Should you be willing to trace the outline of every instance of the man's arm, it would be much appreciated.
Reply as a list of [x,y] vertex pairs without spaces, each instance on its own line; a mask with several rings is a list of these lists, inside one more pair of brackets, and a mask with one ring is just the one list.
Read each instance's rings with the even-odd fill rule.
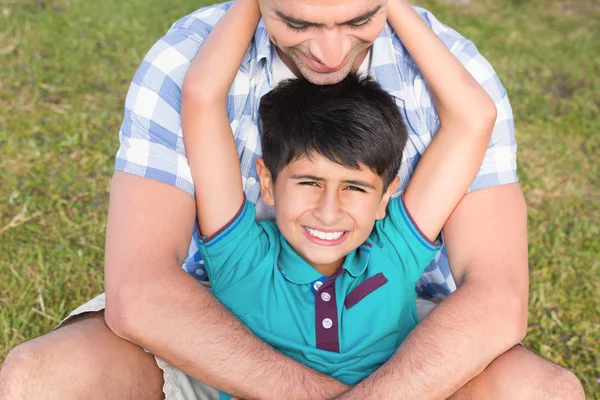
[[521,341],[527,329],[528,276],[526,207],[519,185],[514,183],[474,191],[464,196],[444,227],[444,237],[451,267],[458,288],[423,320],[406,339],[397,352],[384,366],[340,398],[346,399],[389,398],[418,399],[446,399],[480,373],[497,357]]
[[188,194],[170,185],[116,171],[112,183],[107,232],[105,265],[106,307],[105,318],[109,328],[119,336],[147,349],[196,379],[244,398],[290,398],[330,398],[345,390],[345,386],[285,357],[254,336],[236,319],[205,289],[181,268],[192,234],[195,211],[194,199]]

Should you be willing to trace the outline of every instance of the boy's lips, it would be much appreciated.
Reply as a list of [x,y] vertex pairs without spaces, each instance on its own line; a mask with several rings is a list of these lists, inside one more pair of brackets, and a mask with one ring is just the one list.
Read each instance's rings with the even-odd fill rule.
[[320,246],[336,246],[343,242],[348,236],[349,231],[342,230],[338,231],[328,230],[330,231],[317,230],[306,226],[302,226],[305,237],[312,242]]

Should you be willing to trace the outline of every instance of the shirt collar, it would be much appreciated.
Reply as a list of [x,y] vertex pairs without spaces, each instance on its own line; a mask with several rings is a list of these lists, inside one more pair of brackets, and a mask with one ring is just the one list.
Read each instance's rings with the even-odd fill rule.
[[386,22],[384,28],[379,36],[374,42],[372,46],[373,55],[370,72],[375,79],[382,87],[385,90],[394,97],[400,100],[404,101],[404,92],[402,82],[402,71],[409,60],[409,55],[390,25]]
[[[280,235],[281,250],[279,254],[278,267],[285,278],[292,283],[301,284],[309,284],[323,277],[321,273],[313,267],[294,251],[281,233]],[[358,248],[347,255],[342,268],[354,277],[361,275],[365,270],[368,264],[372,246],[370,242],[365,242]]]
[[[255,71],[250,71],[251,67],[260,68],[263,64],[268,72],[268,76],[269,82],[271,82],[272,64],[272,45],[267,33],[263,18],[261,18],[254,35],[252,43],[252,51],[247,52],[242,63],[252,74]],[[252,63],[253,59],[255,63]]]
[[[393,96],[403,101],[404,97],[401,81],[401,70],[408,61],[408,54],[391,27],[387,22],[383,30],[373,44],[371,50],[373,54],[370,69],[371,74],[382,87],[385,90]],[[272,83],[272,67],[273,57],[272,53],[275,49],[268,36],[263,18],[261,18],[256,30],[253,40],[253,51],[247,52],[242,64],[248,71],[253,64],[255,68],[261,68],[263,65],[267,72],[268,81]],[[252,64],[252,59],[256,61]]]

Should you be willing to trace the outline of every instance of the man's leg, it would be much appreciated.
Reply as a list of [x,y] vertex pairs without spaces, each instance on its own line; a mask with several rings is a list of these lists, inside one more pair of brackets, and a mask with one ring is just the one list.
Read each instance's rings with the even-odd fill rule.
[[18,346],[10,352],[0,372],[0,400],[43,399],[138,399],[143,400],[162,399],[163,373],[157,365],[153,356],[137,346],[114,335],[105,324],[102,311],[82,315],[69,324],[48,334]]
[[452,396],[449,400],[469,400],[476,399],[497,400],[585,400],[585,395],[582,386],[576,376],[571,372],[548,361],[519,345],[499,357],[493,362],[478,376]]

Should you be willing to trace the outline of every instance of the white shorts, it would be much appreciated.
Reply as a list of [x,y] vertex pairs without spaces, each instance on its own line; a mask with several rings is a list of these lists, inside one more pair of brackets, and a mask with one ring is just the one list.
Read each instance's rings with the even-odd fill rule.
[[[166,362],[160,358],[155,356],[156,362],[158,366],[163,372],[164,381],[163,390],[166,400],[219,400],[219,395],[218,390],[208,385],[202,383],[171,366]],[[77,308],[54,329],[57,329],[74,317],[85,313],[101,311],[105,309],[105,294],[103,293]],[[434,302],[422,299],[417,299],[417,311],[420,320],[426,315],[437,305]]]

